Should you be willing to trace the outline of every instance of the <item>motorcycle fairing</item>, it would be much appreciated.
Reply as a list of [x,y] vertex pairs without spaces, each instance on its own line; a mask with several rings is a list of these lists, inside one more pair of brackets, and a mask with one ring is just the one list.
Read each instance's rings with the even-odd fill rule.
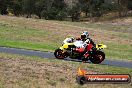
[[96,44],[97,51],[98,50],[107,48],[107,46],[103,44]]

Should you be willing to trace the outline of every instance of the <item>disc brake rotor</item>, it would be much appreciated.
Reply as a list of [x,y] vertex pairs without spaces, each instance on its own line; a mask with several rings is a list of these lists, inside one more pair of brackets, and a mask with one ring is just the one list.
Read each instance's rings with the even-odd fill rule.
[[103,56],[102,58],[102,55],[97,55],[97,57],[96,55],[97,59],[102,60]]

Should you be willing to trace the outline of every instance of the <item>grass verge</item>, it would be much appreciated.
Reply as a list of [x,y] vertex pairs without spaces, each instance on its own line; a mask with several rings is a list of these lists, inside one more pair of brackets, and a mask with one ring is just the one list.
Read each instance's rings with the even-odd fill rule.
[[88,84],[81,86],[77,84],[75,79],[76,77],[77,72],[77,68],[80,66],[83,68],[87,69],[89,73],[98,73],[121,74],[130,74],[132,77],[132,69],[126,68],[118,67],[103,65],[99,65],[83,63],[69,61],[69,62],[61,60],[54,59],[50,59],[34,57],[24,56],[7,54],[3,53],[0,53],[0,87],[3,88],[11,88],[9,87],[18,88],[30,88],[34,87],[41,88],[52,88],[50,87],[59,88],[88,88],[86,87],[95,88],[95,87],[102,88],[124,88],[130,88],[132,87],[132,83],[128,84]]

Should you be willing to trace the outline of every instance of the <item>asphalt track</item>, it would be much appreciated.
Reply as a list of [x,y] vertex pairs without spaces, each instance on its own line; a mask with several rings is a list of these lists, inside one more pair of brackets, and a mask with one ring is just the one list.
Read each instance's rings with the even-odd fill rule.
[[[14,48],[0,47],[0,52],[2,53],[3,52],[4,53],[17,54],[29,56],[37,56],[42,58],[46,58],[53,59],[55,58],[53,53],[52,52],[48,52],[36,51],[32,50],[18,49]],[[122,67],[128,68],[132,68],[132,62],[128,62],[113,60],[108,60],[106,59],[100,64],[104,65],[108,65]],[[67,61],[74,61],[81,62],[79,60],[75,60],[68,58],[64,59]],[[88,63],[90,63],[89,61]]]

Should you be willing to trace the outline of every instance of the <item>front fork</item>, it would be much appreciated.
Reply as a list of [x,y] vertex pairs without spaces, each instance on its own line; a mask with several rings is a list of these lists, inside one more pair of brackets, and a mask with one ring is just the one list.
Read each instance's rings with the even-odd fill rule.
[[93,57],[92,56],[93,53],[91,49],[90,51],[87,51],[83,56],[84,61],[85,60],[90,60],[88,59]]
[[64,57],[70,56],[71,52],[67,52],[67,50],[66,50],[62,47],[59,48],[64,52],[61,53],[65,56]]

